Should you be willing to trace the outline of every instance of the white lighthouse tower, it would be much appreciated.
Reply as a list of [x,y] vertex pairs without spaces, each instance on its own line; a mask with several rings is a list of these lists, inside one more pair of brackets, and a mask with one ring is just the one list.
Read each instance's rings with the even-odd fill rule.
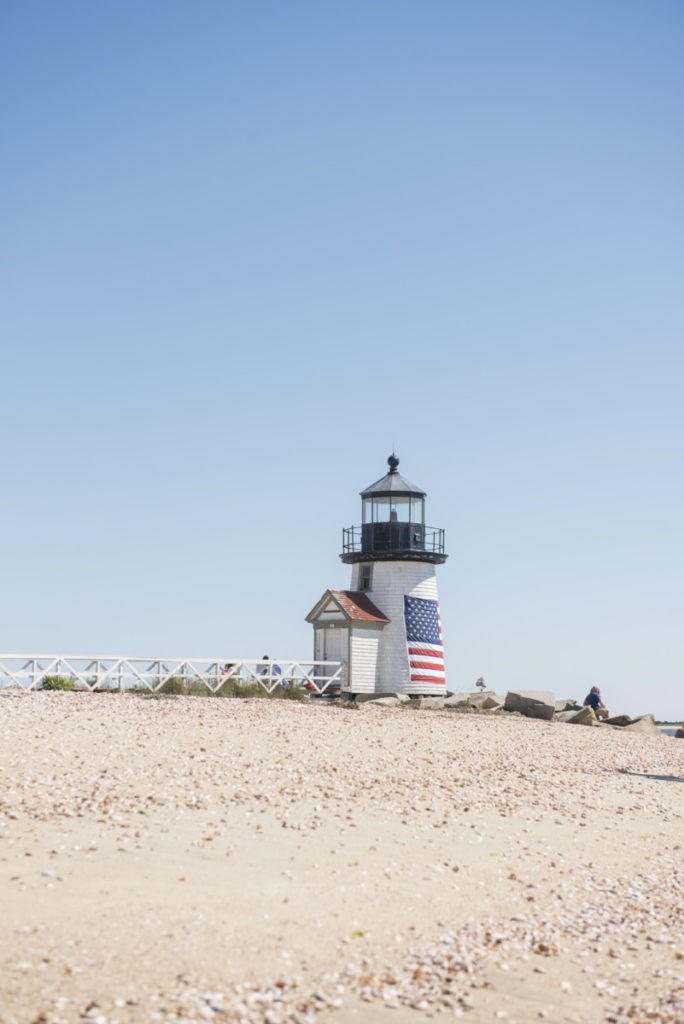
[[424,511],[426,493],[398,473],[399,460],[394,454],[388,458],[389,472],[362,492],[362,525],[344,529],[342,561],[352,566],[349,591],[328,590],[307,617],[314,627],[314,659],[343,661],[346,667],[342,689],[350,694],[399,692],[411,695],[439,695],[445,693],[446,679],[435,567],[445,561],[444,530],[426,526]]

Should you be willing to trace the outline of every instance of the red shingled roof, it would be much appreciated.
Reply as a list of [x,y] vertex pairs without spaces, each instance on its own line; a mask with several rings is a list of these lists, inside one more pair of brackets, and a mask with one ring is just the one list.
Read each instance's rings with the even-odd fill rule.
[[353,620],[377,621],[386,623],[390,621],[373,603],[365,593],[360,591],[330,590],[330,592],[348,616]]

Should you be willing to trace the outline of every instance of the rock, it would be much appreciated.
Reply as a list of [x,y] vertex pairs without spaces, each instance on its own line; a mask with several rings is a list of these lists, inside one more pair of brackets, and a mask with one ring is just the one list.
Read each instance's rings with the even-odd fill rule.
[[592,726],[596,724],[597,720],[593,710],[589,707],[582,707],[576,710],[571,709],[555,713],[555,719],[559,721],[571,724],[579,724]]
[[625,727],[631,724],[633,720],[627,715],[616,715],[618,716],[613,716],[604,720],[609,725],[620,727]]
[[484,709],[493,709],[503,706],[504,698],[497,695],[492,691],[487,691],[483,692],[477,691],[475,692],[467,692],[453,693],[446,697],[444,701],[444,706],[448,708],[453,708],[470,707]]
[[654,716],[650,713],[645,715],[639,716],[627,725],[623,727],[623,730],[642,734],[651,735],[660,734],[660,730],[655,724]]
[[571,710],[579,710],[580,706],[577,703],[574,698],[560,700],[555,702],[555,709],[556,713]]
[[424,696],[415,701],[416,706],[421,709],[426,709],[437,710],[445,708],[445,697],[436,697]]
[[553,718],[555,710],[555,695],[549,691],[507,691],[504,706],[506,711],[516,711],[527,717],[549,720]]
[[502,708],[504,705],[504,698],[494,694],[487,694],[478,706],[483,709],[488,710]]
[[622,731],[628,731],[648,735],[654,735],[661,732],[655,724],[654,716],[651,714],[640,715],[633,719],[629,716],[624,714],[611,717],[605,720],[605,724],[609,725]]
[[471,704],[476,707],[481,707],[487,699],[495,696],[493,691],[480,691],[469,694]]
[[379,696],[369,700],[368,699],[361,702],[362,705],[389,707],[401,707],[403,702],[399,700],[398,696]]
[[684,728],[678,728],[675,733],[674,736],[676,738],[680,738],[684,739]]
[[462,692],[460,693],[453,693],[444,700],[444,706],[447,708],[457,708],[467,706],[474,706],[472,700],[473,694]]

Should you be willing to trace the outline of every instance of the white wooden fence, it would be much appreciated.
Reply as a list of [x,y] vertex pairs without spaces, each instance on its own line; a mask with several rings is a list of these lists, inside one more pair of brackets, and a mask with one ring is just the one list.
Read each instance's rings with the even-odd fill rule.
[[121,691],[140,689],[155,693],[171,680],[182,679],[186,687],[202,686],[215,693],[228,681],[242,685],[257,684],[270,694],[278,686],[305,689],[312,693],[337,692],[344,683],[345,666],[342,662],[280,659],[150,658],[104,656],[0,654],[0,688],[40,689],[46,677],[61,676],[71,680],[75,688],[91,691],[106,689]]

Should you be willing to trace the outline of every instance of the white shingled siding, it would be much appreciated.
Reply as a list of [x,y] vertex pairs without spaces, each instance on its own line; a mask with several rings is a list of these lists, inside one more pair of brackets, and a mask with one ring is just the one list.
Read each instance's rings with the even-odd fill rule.
[[[431,683],[410,683],[404,616],[404,595],[427,599],[437,600],[438,596],[434,564],[425,562],[403,561],[377,561],[373,562],[372,589],[368,593],[371,600],[390,621],[382,631],[378,655],[378,670],[375,688],[376,692],[396,692],[412,694],[437,695],[445,694],[445,686]],[[358,589],[359,563],[352,565],[351,590]]]
[[382,630],[358,627],[352,627],[350,642],[350,664],[349,668],[350,690],[354,693],[372,693],[378,691],[377,680],[379,641]]

